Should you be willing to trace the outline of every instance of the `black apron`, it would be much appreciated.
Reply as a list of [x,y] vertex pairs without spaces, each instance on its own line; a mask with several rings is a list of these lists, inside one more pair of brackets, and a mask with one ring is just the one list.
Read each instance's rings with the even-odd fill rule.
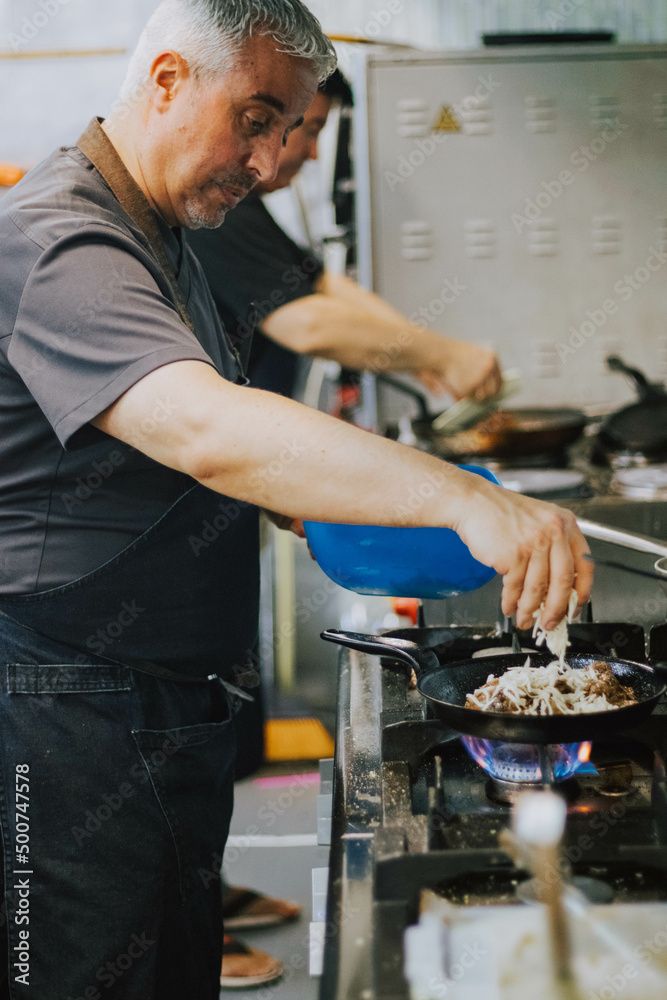
[[[233,679],[253,651],[257,636],[259,597],[259,559],[258,510],[249,504],[220,495],[190,480],[185,492],[159,520],[111,560],[80,579],[51,590],[35,594],[0,597],[0,612],[21,625],[87,654],[93,653],[168,680],[206,682],[212,675]],[[92,123],[79,141],[79,147],[102,175],[124,210],[142,231],[148,246],[164,272],[183,322],[193,329],[153,211],[97,121]],[[247,384],[236,353],[228,338],[226,345],[240,384]]]

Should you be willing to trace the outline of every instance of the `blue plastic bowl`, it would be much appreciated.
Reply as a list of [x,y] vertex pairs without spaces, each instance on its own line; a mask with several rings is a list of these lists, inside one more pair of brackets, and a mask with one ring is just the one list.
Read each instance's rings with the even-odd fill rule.
[[[439,527],[391,527],[304,522],[305,532],[315,559],[327,576],[343,588],[362,594],[397,597],[442,598],[454,596],[480,588],[496,576],[495,571],[474,558],[468,548],[453,530]],[[459,466],[498,484],[498,480],[489,470],[476,466]]]

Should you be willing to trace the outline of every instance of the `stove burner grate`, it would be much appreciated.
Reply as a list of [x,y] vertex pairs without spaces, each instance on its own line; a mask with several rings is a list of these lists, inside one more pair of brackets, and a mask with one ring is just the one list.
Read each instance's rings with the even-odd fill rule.
[[470,755],[491,778],[500,783],[535,785],[564,781],[585,769],[590,769],[591,742],[550,745],[542,748],[532,744],[516,744],[492,741],[470,736],[462,736],[462,743]]
[[[548,782],[522,780],[518,781],[504,780],[492,777],[485,784],[486,795],[489,800],[500,805],[514,805],[520,796],[527,791],[539,791],[554,787]],[[579,792],[579,786],[576,780],[572,777],[557,782],[557,791],[569,801],[575,801]]]

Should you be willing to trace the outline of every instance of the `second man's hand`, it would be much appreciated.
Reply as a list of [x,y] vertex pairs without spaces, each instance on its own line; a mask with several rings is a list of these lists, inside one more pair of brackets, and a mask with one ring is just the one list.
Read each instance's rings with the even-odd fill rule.
[[500,391],[502,384],[502,375],[498,358],[492,350],[478,345],[443,337],[440,340],[437,360],[429,366],[414,373],[431,393],[438,395],[449,393],[457,400],[468,397],[480,401],[493,397]]

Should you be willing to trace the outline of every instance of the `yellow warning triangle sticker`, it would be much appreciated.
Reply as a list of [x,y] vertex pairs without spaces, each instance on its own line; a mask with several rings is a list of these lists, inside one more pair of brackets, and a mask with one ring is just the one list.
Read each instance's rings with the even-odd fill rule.
[[450,106],[442,106],[438,119],[435,124],[433,130],[439,132],[461,132],[461,125]]

